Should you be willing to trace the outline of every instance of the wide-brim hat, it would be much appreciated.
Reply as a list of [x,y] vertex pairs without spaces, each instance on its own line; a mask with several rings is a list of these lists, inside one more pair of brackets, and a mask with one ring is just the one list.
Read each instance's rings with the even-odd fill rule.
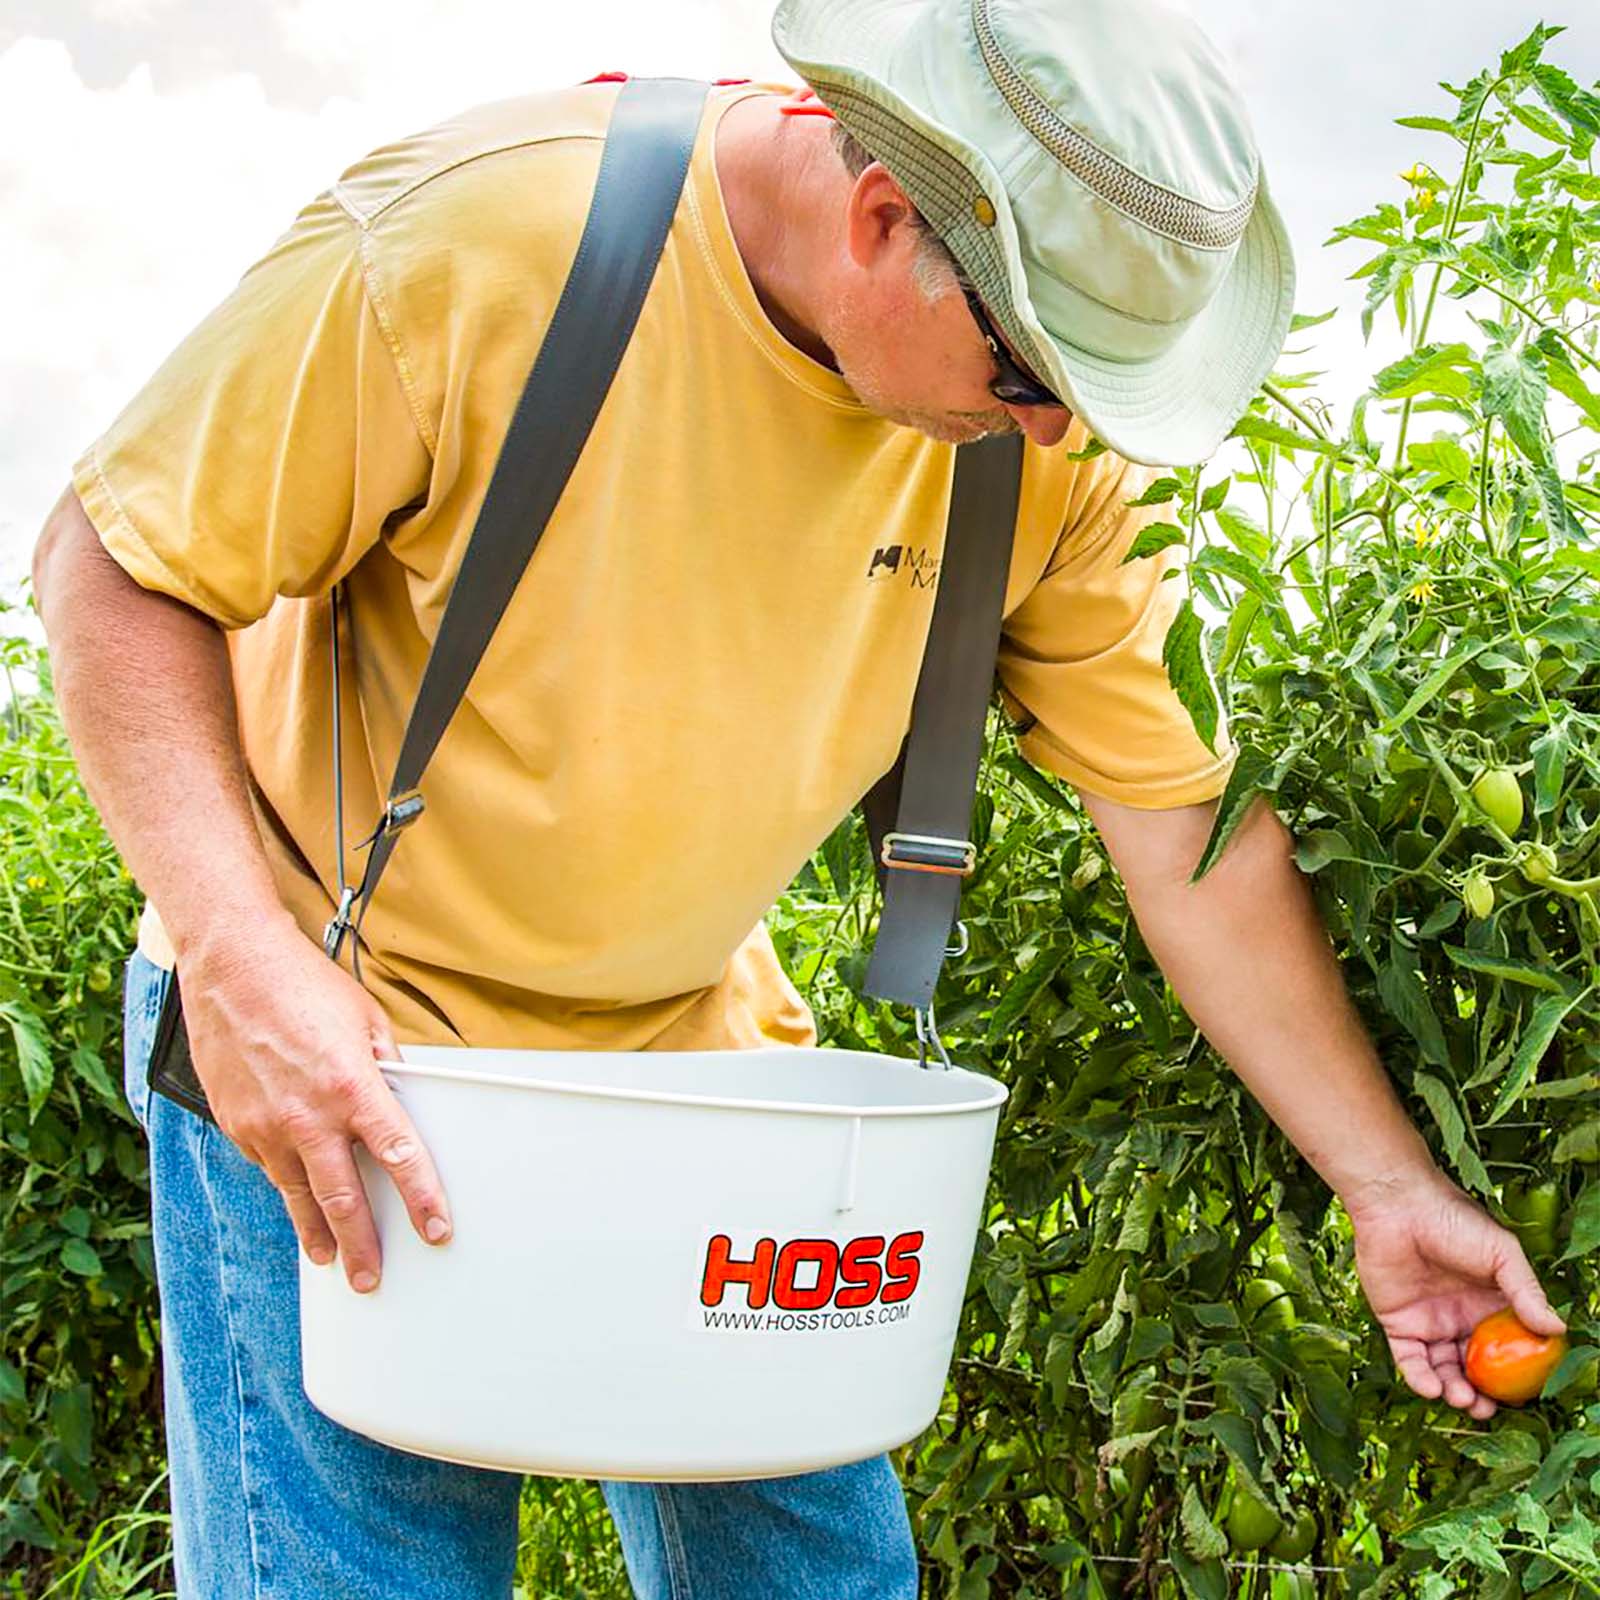
[[774,44],[851,134],[893,175],[952,254],[1014,349],[1108,447],[1131,460],[1161,465],[1197,463],[1211,454],[1246,408],[1281,351],[1293,310],[1294,268],[1286,231],[1269,195],[1248,117],[1217,53],[1188,17],[1148,0],[781,0],[773,21]]

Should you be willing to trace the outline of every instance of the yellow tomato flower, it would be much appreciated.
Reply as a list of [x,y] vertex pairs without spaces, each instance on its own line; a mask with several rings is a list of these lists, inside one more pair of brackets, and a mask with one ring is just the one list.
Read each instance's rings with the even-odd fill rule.
[[27,888],[31,890],[39,890],[46,887],[46,879],[39,875],[33,874],[28,877],[26,881]]
[[1411,168],[1398,174],[1402,180],[1414,185],[1423,181],[1427,174],[1426,169],[1419,164],[1414,164]]
[[1419,513],[1412,521],[1412,531],[1414,542],[1419,548],[1427,546],[1437,537],[1438,530]]
[[1424,603],[1433,597],[1434,592],[1434,583],[1430,580],[1424,579],[1411,587],[1408,593],[1408,597],[1416,601]]
[[1435,192],[1428,188],[1418,188],[1415,198],[1416,206],[1419,212],[1426,212],[1432,209],[1436,202]]

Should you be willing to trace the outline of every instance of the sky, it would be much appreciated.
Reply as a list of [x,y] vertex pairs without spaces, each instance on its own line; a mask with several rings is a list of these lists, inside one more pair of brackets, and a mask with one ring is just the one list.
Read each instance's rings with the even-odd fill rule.
[[[602,70],[793,79],[770,44],[765,0],[594,0],[578,8],[505,0],[0,0],[0,596],[17,592],[37,532],[81,452],[172,348],[284,228],[297,210],[364,151],[479,102],[580,80]],[[1400,347],[1393,329],[1380,326],[1366,350],[1359,330],[1360,287],[1346,281],[1366,246],[1322,247],[1333,225],[1405,192],[1397,174],[1417,160],[1446,160],[1447,140],[1394,127],[1395,116],[1449,110],[1437,81],[1463,82],[1541,20],[1569,26],[1547,55],[1586,85],[1600,79],[1600,7],[1591,0],[1555,0],[1566,12],[1506,0],[1180,0],[1225,54],[1249,106],[1271,188],[1286,218],[1300,269],[1299,310],[1344,309],[1305,357],[1281,365],[1327,369],[1326,393],[1344,406]]]

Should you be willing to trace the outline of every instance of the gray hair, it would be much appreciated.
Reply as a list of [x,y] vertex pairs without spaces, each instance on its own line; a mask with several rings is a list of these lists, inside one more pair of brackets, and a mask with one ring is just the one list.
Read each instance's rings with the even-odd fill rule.
[[[913,208],[910,219],[918,239],[919,248],[912,279],[926,300],[933,303],[955,288],[962,272],[953,255],[920,212]],[[876,158],[836,119],[829,128],[834,150],[852,178],[857,178]]]

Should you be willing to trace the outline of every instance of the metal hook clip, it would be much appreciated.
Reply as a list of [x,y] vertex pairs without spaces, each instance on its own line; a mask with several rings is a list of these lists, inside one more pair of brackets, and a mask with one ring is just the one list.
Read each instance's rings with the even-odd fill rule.
[[958,919],[955,924],[957,943],[946,945],[944,953],[947,958],[957,958],[967,953],[970,943],[968,931],[965,922]]
[[919,1066],[928,1069],[928,1047],[932,1044],[945,1071],[953,1070],[953,1065],[937,1030],[932,1000],[926,1007],[915,1010],[914,1017],[919,1049]]
[[345,885],[335,914],[325,927],[323,941],[324,953],[331,959],[336,960],[345,934],[350,928],[349,913],[354,901],[356,891],[353,886]]

